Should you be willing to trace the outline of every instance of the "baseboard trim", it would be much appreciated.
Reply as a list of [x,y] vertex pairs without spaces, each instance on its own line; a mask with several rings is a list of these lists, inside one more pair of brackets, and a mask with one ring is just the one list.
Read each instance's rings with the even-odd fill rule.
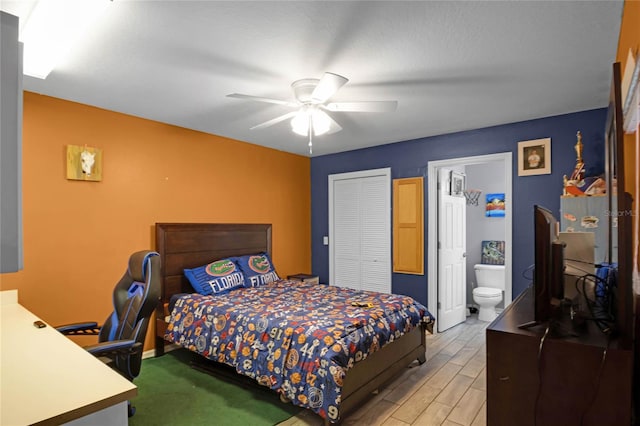
[[[144,351],[142,355],[142,359],[152,358],[155,357],[155,349],[149,349],[151,350]],[[165,346],[165,353],[174,350],[181,348],[182,347],[176,344],[168,344],[166,345]]]

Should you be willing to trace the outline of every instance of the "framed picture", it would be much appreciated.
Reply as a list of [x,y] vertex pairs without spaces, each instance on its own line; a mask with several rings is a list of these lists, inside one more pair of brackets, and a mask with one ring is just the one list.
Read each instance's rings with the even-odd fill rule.
[[460,197],[464,197],[465,181],[465,175],[457,172],[451,171],[450,188],[450,195]]
[[67,179],[72,180],[95,181],[93,182],[102,181],[102,150],[94,147],[82,146],[68,145],[66,158],[67,162]]
[[486,195],[486,208],[485,217],[505,217],[505,193],[491,193]]
[[481,262],[482,264],[505,265],[505,242],[503,241],[489,240],[491,241],[482,241],[481,245],[482,249]]
[[526,176],[546,174],[551,174],[551,138],[540,139],[518,142],[518,176]]

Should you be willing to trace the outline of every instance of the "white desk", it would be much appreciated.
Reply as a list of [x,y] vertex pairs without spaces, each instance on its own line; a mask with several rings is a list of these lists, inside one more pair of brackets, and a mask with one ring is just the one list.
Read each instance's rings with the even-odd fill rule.
[[38,329],[32,324],[39,318],[17,303],[17,290],[0,291],[0,425],[7,426],[34,424],[60,424],[72,421],[73,425],[83,424],[118,425],[128,425],[127,401],[137,394],[136,386],[50,326]]

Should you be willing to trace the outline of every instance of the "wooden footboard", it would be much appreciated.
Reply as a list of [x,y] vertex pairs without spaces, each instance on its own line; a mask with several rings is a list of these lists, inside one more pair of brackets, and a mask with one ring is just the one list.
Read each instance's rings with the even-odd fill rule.
[[168,325],[166,321],[165,322],[165,317],[160,310],[156,310],[156,315],[161,317],[155,319],[155,356],[158,357],[164,355],[166,341],[164,340],[164,336]]
[[426,361],[426,326],[421,326],[374,353],[361,362],[357,363],[347,373],[343,383],[342,400],[340,409],[342,418],[382,385],[395,376],[412,362],[417,359],[421,365]]

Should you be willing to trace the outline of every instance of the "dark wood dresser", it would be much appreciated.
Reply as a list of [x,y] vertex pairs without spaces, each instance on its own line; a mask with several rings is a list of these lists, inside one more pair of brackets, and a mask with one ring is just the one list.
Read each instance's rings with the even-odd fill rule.
[[575,330],[569,318],[559,320],[558,332],[550,332],[544,337],[547,326],[543,324],[526,329],[517,327],[532,320],[534,316],[533,291],[532,286],[526,290],[489,325],[486,332],[487,354],[487,424],[491,426],[562,425],[631,425],[633,352],[621,349],[618,340],[605,335],[591,320],[583,327]]

